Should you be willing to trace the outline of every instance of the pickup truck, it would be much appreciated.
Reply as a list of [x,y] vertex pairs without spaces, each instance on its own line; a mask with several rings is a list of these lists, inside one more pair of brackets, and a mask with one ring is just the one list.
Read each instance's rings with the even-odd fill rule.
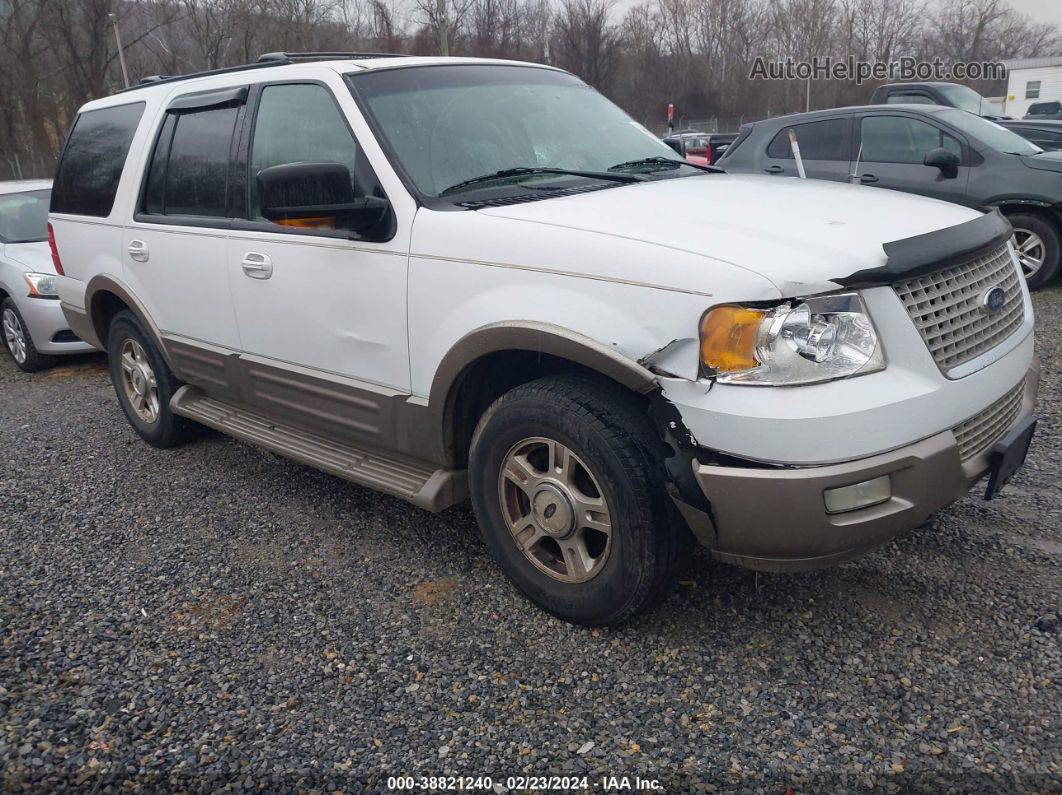
[[923,104],[953,107],[970,112],[990,120],[1006,119],[1011,118],[1001,114],[998,108],[987,99],[969,87],[960,84],[944,82],[891,83],[877,87],[873,93],[868,105],[893,104]]

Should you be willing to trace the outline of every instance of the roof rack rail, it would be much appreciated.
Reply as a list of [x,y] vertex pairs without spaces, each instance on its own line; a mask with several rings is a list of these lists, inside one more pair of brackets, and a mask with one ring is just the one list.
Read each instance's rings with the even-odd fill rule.
[[254,63],[178,75],[154,75],[145,77],[136,84],[119,90],[114,93],[123,93],[154,85],[210,76],[226,74],[301,62],[335,60],[354,60],[375,58],[406,57],[402,54],[392,53],[345,52],[275,52],[264,54]]
[[334,52],[325,51],[321,52],[273,52],[264,54],[259,57],[258,63],[267,62],[275,64],[302,61],[329,60],[353,60],[379,58],[408,57],[404,54],[398,53],[368,52]]

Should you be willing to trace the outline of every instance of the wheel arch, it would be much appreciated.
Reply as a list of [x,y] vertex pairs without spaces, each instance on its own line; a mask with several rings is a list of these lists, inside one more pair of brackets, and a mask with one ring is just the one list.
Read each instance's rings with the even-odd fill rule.
[[451,466],[464,467],[472,434],[482,413],[495,399],[514,387],[546,375],[567,372],[589,372],[617,383],[637,395],[647,395],[658,387],[655,375],[639,363],[587,336],[553,324],[526,321],[491,324],[468,333],[455,344],[440,362],[433,379],[428,403],[436,417],[442,455]]
[[111,321],[119,311],[128,310],[137,317],[146,332],[151,335],[168,366],[173,370],[173,364],[163,341],[161,331],[151,318],[144,305],[124,283],[110,276],[98,275],[90,280],[86,288],[85,305],[93,330],[100,344],[101,349],[106,351]]

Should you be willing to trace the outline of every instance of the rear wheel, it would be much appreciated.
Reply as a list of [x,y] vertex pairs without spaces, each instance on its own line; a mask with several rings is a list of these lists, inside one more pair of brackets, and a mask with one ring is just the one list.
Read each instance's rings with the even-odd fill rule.
[[1037,215],[1021,213],[1008,216],[1014,229],[1015,245],[1024,276],[1030,289],[1035,289],[1044,285],[1056,275],[1062,265],[1062,243],[1058,230],[1049,220]]
[[482,416],[473,438],[469,468],[473,504],[487,546],[507,576],[531,601],[564,620],[585,625],[620,624],[652,605],[668,591],[681,553],[685,552],[684,529],[671,512],[663,482],[664,466],[644,409],[617,385],[587,376],[550,376],[513,389],[494,403]]
[[157,447],[164,448],[174,446],[190,439],[195,435],[195,424],[171,411],[168,403],[181,384],[172,373],[150,335],[146,333],[135,315],[126,309],[115,315],[111,323],[107,345],[111,378],[121,406],[130,423],[143,440]]
[[55,361],[54,357],[39,353],[36,348],[26,325],[14,301],[10,298],[5,298],[0,305],[0,325],[5,346],[18,367],[26,372],[35,372],[52,365]]

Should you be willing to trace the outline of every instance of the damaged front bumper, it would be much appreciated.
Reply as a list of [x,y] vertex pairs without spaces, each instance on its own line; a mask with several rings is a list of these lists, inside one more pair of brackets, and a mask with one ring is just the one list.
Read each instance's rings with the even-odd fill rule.
[[[934,512],[958,500],[990,470],[992,444],[963,460],[955,433],[949,429],[902,448],[858,460],[823,466],[794,467],[718,466],[693,458],[693,477],[708,504],[706,511],[694,506],[704,505],[698,493],[690,499],[672,496],[697,538],[722,560],[748,568],[779,572],[822,568],[854,558],[922,523]],[[890,496],[878,504],[839,513],[827,512],[824,492],[888,476]],[[1011,424],[994,438],[999,438],[1032,415],[1039,381],[1039,364],[1035,362],[1026,377],[1020,407]]]

